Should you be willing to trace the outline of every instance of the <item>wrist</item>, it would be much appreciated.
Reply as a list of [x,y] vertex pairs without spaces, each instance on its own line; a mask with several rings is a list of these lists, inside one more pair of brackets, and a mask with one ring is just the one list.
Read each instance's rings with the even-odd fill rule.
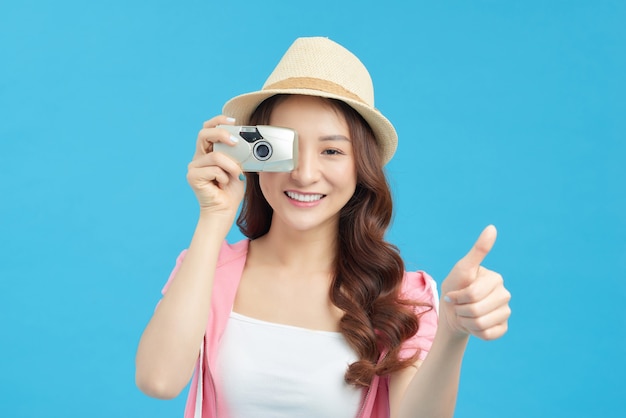
[[227,235],[234,222],[234,215],[223,214],[201,210],[199,214],[196,230],[208,232],[212,235],[223,235],[223,239]]
[[440,335],[440,340],[444,341],[446,344],[461,345],[465,345],[469,341],[470,335],[466,333],[453,330],[446,326],[441,326],[438,330],[437,334]]
[[442,300],[440,303],[440,309],[438,326],[437,331],[437,335],[440,335],[440,339],[452,344],[466,344],[469,339],[470,334],[454,325],[454,320],[459,318],[449,318],[448,315],[455,315],[452,309],[446,305],[450,303]]

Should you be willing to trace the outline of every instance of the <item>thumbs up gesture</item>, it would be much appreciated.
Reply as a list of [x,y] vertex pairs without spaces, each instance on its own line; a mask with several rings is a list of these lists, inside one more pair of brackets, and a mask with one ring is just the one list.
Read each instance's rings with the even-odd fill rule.
[[460,337],[472,335],[485,340],[491,340],[499,338],[507,331],[509,318],[511,311],[509,306],[510,292],[505,288],[502,275],[484,268],[481,264],[494,245],[497,234],[496,228],[492,224],[484,229],[473,246],[467,254],[458,261],[442,284],[443,301],[440,305],[440,326],[447,327],[452,334]]

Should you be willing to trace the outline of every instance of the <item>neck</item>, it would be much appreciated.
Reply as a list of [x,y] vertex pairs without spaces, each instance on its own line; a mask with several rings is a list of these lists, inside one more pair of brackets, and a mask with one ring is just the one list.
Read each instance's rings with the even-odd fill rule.
[[267,234],[251,243],[251,249],[261,256],[266,263],[275,265],[279,267],[288,269],[292,268],[300,271],[317,272],[332,272],[338,243],[336,229],[331,229],[304,232],[291,230],[287,231],[281,228],[272,226]]

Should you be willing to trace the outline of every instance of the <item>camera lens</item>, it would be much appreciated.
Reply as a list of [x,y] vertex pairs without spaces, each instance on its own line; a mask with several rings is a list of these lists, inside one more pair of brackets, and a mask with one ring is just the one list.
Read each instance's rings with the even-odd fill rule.
[[272,153],[272,149],[270,144],[267,142],[263,141],[256,144],[255,145],[253,151],[255,157],[259,160],[264,161],[270,158]]

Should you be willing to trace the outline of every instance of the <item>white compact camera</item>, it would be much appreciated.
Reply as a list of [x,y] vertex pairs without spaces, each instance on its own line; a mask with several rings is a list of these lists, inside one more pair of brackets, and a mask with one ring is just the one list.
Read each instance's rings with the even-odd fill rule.
[[297,159],[298,145],[297,132],[291,129],[266,125],[248,126],[218,125],[217,127],[228,131],[240,140],[233,146],[221,143],[215,143],[213,149],[228,155],[240,163],[243,171],[248,172],[289,172],[295,169]]

